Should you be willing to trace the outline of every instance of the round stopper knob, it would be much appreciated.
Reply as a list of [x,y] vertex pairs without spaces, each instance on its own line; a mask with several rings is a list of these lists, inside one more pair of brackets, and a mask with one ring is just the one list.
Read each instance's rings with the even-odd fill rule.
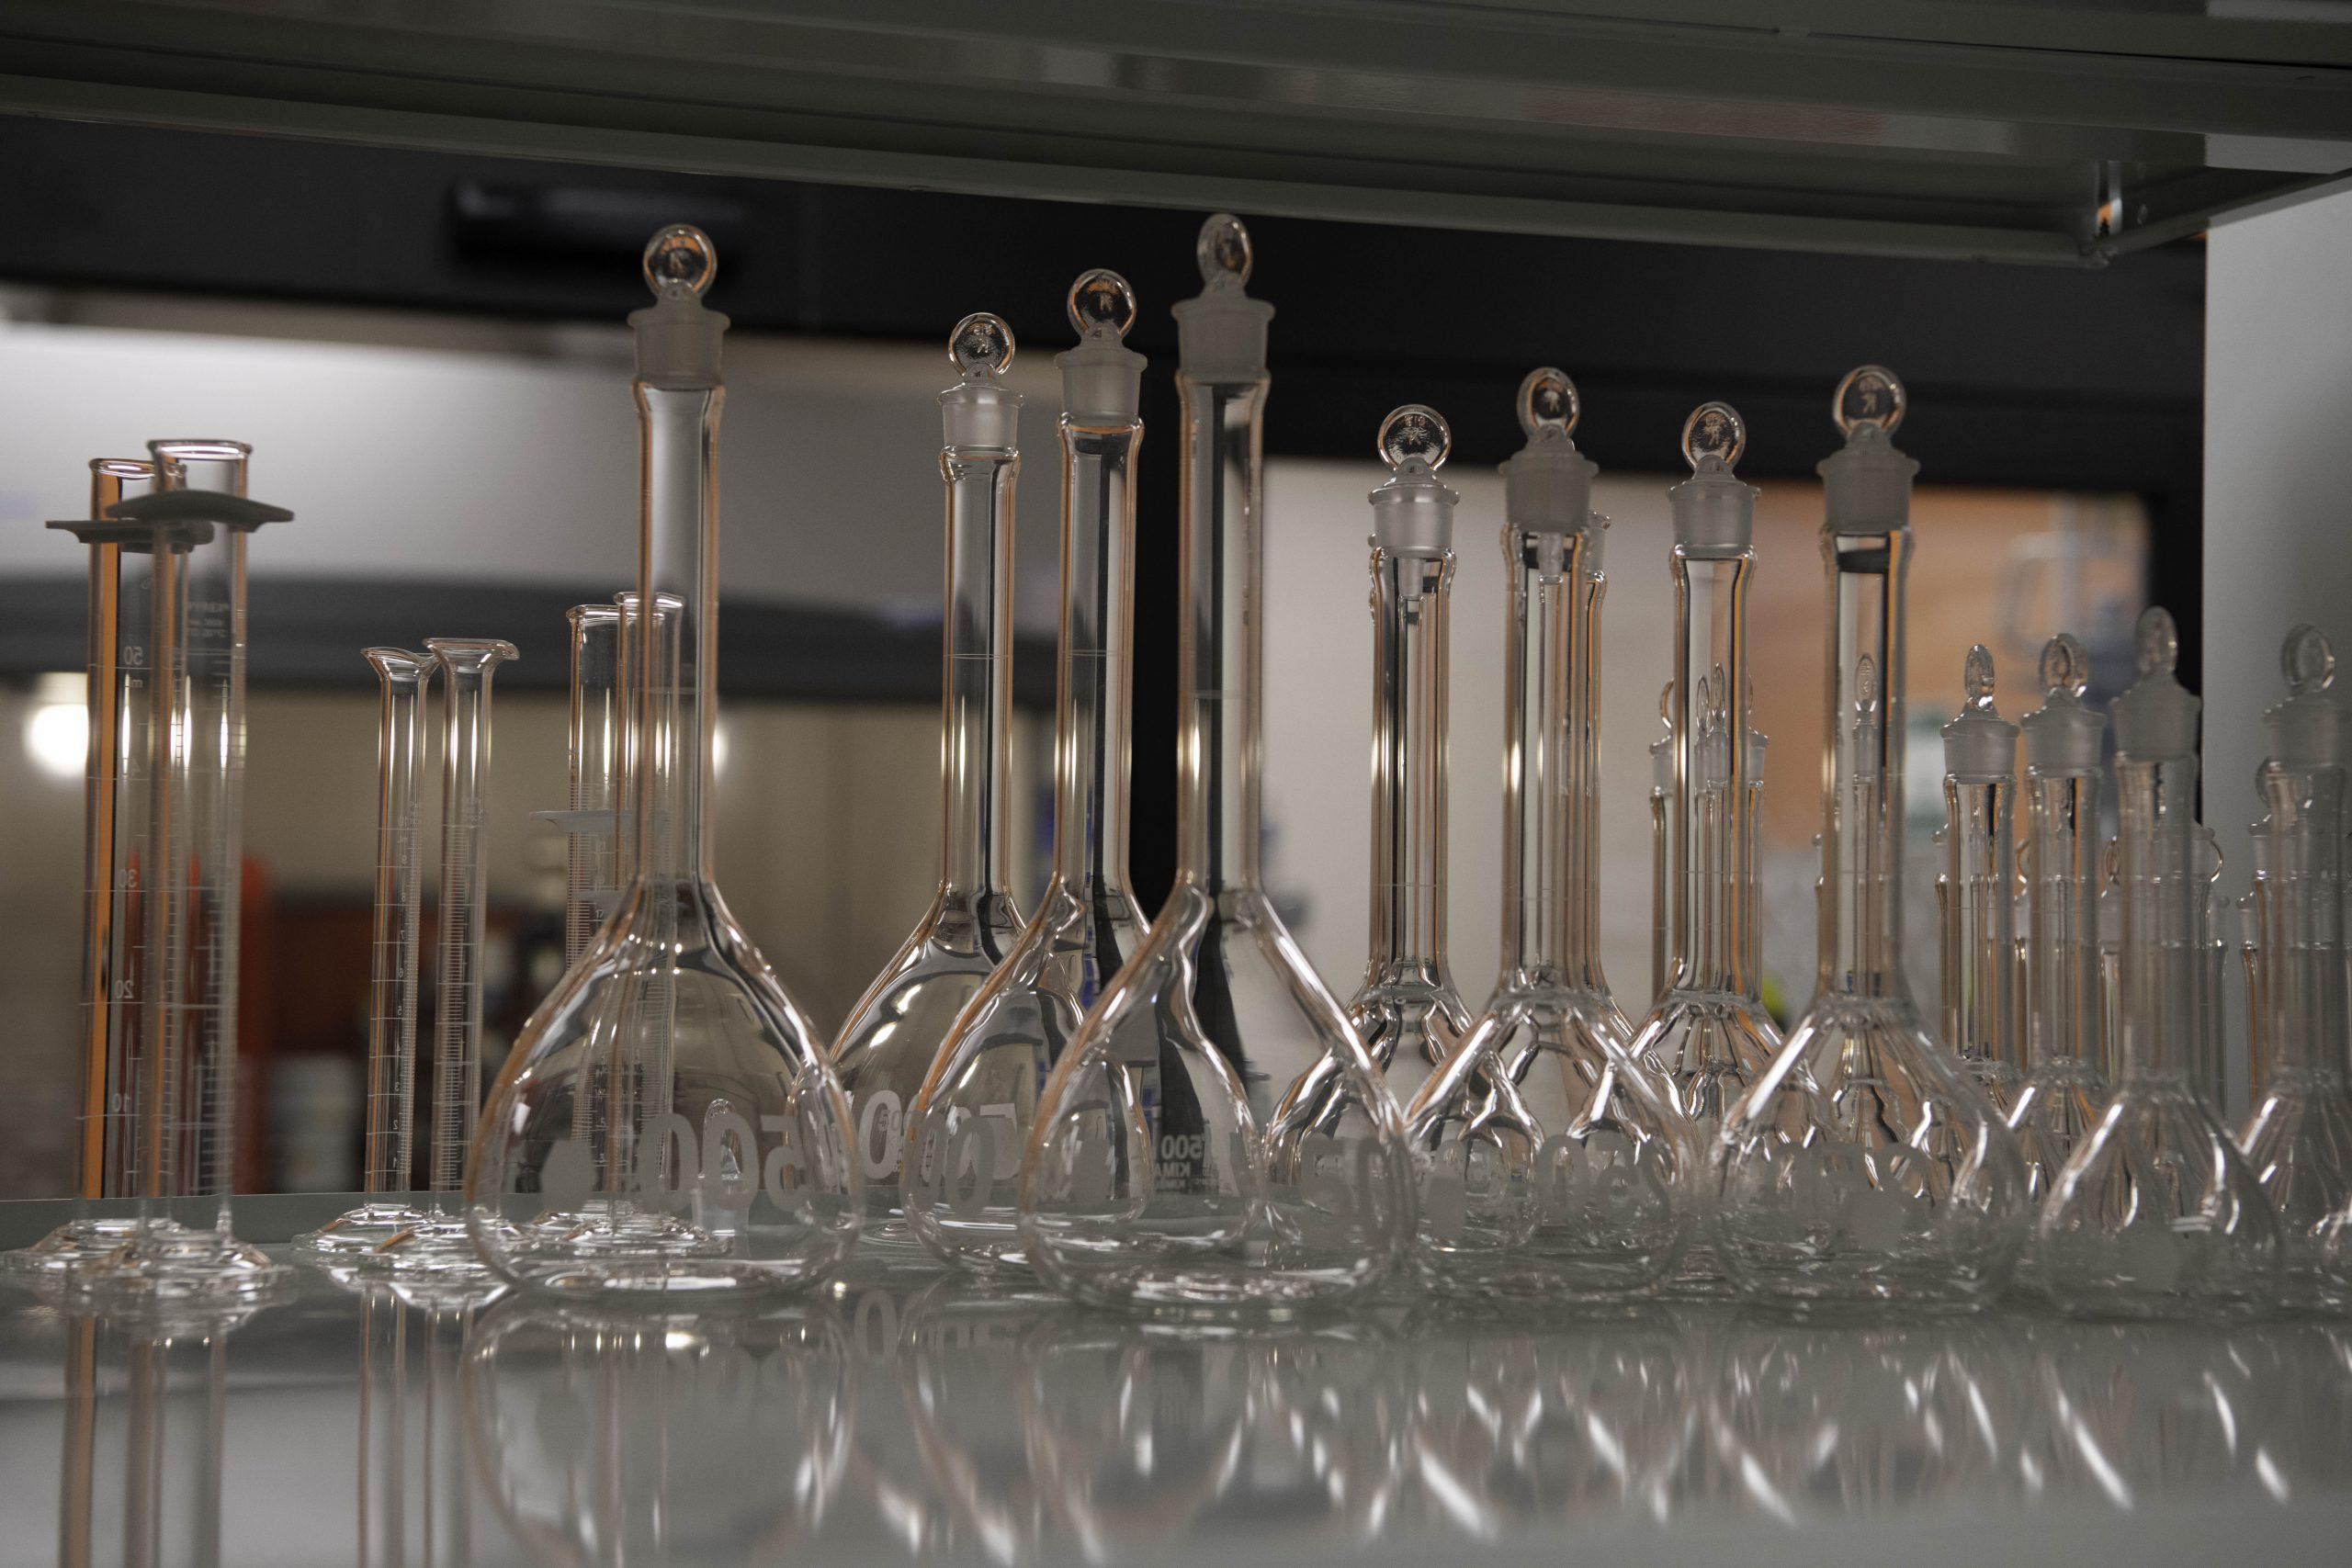
[[673,224],[658,231],[649,242],[643,254],[642,271],[650,289],[659,297],[703,295],[716,276],[717,264],[715,245],[705,232],[692,225]]
[[991,312],[981,311],[969,314],[957,322],[950,334],[948,349],[952,362],[966,376],[993,376],[1007,368],[1014,357],[1015,344],[1012,330],[1002,318]]
[[1204,221],[1196,243],[1196,260],[1204,284],[1226,282],[1237,287],[1247,282],[1253,265],[1253,253],[1248,231],[1240,219],[1229,213],[1216,213]]
[[1695,472],[1708,457],[1715,457],[1725,470],[1735,467],[1744,452],[1746,438],[1744,421],[1731,404],[1713,400],[1697,407],[1686,421],[1681,436],[1681,452]]
[[1554,430],[1564,435],[1572,433],[1580,416],[1580,403],[1577,389],[1565,372],[1549,366],[1532,370],[1523,379],[1517,397],[1518,422],[1531,439]]
[[1377,438],[1377,450],[1392,470],[1403,470],[1409,465],[1418,465],[1423,471],[1433,471],[1442,466],[1450,453],[1451,434],[1447,422],[1435,411],[1422,404],[1406,404],[1392,412],[1382,423]]
[[1857,428],[1873,427],[1890,435],[1900,423],[1907,408],[1907,396],[1901,382],[1891,370],[1877,365],[1865,365],[1849,371],[1841,380],[1833,400],[1833,415],[1840,433],[1850,436]]
[[1985,644],[1973,644],[1965,657],[1963,668],[1963,694],[1968,705],[1973,709],[1989,710],[1993,707],[1995,689],[1995,669],[1993,656]]
[[2138,670],[2142,674],[2170,673],[2176,670],[2178,652],[2178,640],[2176,624],[2168,611],[2160,606],[2151,606],[2141,614],[2135,628]]
[[1070,287],[1066,302],[1067,314],[1073,329],[1083,337],[1106,325],[1124,339],[1137,315],[1135,291],[1124,277],[1108,268],[1094,268],[1080,275]]
[[2039,678],[2046,694],[2053,696],[2063,694],[2079,697],[2088,686],[2090,667],[2087,650],[2072,634],[2061,633],[2049,639],[2041,654]]
[[2281,649],[2281,666],[2291,695],[2301,696],[2325,690],[2332,685],[2335,666],[2331,643],[2326,635],[2310,624],[2299,624],[2290,631]]

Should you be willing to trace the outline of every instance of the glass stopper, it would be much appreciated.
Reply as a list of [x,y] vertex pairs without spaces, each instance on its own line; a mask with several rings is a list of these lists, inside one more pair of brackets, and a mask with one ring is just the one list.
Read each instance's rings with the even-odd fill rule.
[[1136,302],[1131,285],[1117,273],[1106,268],[1095,268],[1080,274],[1071,286],[1066,300],[1067,314],[1074,330],[1084,336],[1107,324],[1123,339],[1130,329],[1136,315]]
[[1890,435],[1900,423],[1907,408],[1907,397],[1903,385],[1892,371],[1881,366],[1866,365],[1848,372],[1839,384],[1833,400],[1833,415],[1840,433],[1849,435],[1858,428],[1871,425]]
[[2046,694],[2053,696],[2062,693],[2079,697],[2087,687],[2090,671],[2087,650],[2072,634],[2061,633],[2049,639],[2041,653],[2038,673]]
[[2328,689],[2333,683],[2335,661],[2330,639],[2318,628],[2309,624],[2299,624],[2290,630],[2281,649],[2281,665],[2291,695],[2301,696]]
[[1217,213],[1205,220],[1196,243],[1196,260],[1205,284],[1227,283],[1237,288],[1248,281],[1254,256],[1249,233],[1240,219],[1229,213]]
[[1995,667],[1992,654],[1984,644],[1973,644],[1965,657],[1963,670],[1963,694],[1968,705],[1973,711],[1993,712],[1995,694]]
[[715,245],[705,232],[690,224],[673,224],[659,231],[650,240],[643,254],[642,269],[650,288],[659,297],[703,295],[716,276],[717,265]]
[[982,311],[969,314],[956,324],[949,338],[949,356],[959,371],[967,376],[994,376],[1007,368],[1014,357],[1015,344],[1012,330],[1002,318],[991,312]]
[[1695,472],[1707,457],[1716,457],[1726,470],[1736,466],[1745,449],[1746,435],[1744,422],[1736,410],[1724,401],[1712,400],[1697,407],[1686,421],[1681,436],[1681,451]]
[[1420,404],[1408,404],[1396,409],[1383,421],[1376,443],[1380,455],[1392,469],[1401,471],[1415,464],[1424,471],[1433,471],[1442,466],[1451,452],[1451,431],[1445,420],[1434,410]]
[[2151,606],[2141,614],[2135,628],[2138,670],[2143,674],[2173,671],[2177,665],[2178,648],[2177,626],[2169,612],[2160,606]]
[[1566,436],[1573,432],[1581,414],[1577,390],[1564,371],[1546,366],[1531,371],[1521,381],[1517,401],[1519,422],[1531,439],[1553,430]]

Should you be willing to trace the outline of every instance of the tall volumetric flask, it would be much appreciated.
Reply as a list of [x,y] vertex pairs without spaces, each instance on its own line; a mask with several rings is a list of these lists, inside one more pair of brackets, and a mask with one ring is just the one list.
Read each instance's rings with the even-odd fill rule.
[[[1708,402],[1692,411],[1680,442],[1692,476],[1668,491],[1677,536],[1670,560],[1676,607],[1673,679],[1668,690],[1668,949],[1662,988],[1632,1044],[1633,1055],[1661,1078],[1703,1145],[1719,1133],[1724,1112],[1771,1063],[1782,1039],[1760,1001],[1754,849],[1758,748],[1750,742],[1750,680],[1747,659],[1747,604],[1752,572],[1755,489],[1737,479],[1734,470],[1745,448],[1745,422],[1727,403]],[[1702,1295],[1726,1290],[1708,1218],[1679,1274],[1682,1289]],[[1703,1182],[1688,1183],[1689,1200],[1703,1197]]]
[[2258,776],[2267,814],[2268,868],[2252,894],[2261,912],[2267,1069],[2238,1143],[2280,1221],[2282,1298],[2291,1309],[2335,1312],[2352,1299],[2352,1096],[2347,1093],[2343,1049],[2347,1023],[2343,936],[2343,707],[2332,690],[2335,662],[2326,637],[2307,624],[2290,631],[2281,654],[2290,694],[2265,714],[2268,756]]
[[1502,535],[1507,584],[1506,770],[1502,971],[1483,1013],[1406,1110],[1421,1191],[1415,1258],[1427,1282],[1451,1296],[1547,1301],[1616,1301],[1652,1290],[1675,1268],[1697,1223],[1689,1183],[1700,1146],[1663,1080],[1633,1057],[1630,1032],[1578,959],[1576,932],[1588,909],[1575,844],[1585,826],[1578,720],[1589,641],[1579,635],[1589,597],[1586,555],[1599,531],[1588,506],[1594,467],[1572,444],[1577,399],[1566,376],[1546,367],[1525,378],[1518,404],[1529,444],[1505,465],[1508,519]]
[[2073,1152],[2041,1209],[2036,1235],[2034,1278],[2064,1310],[2098,1316],[2188,1315],[2268,1302],[2276,1293],[2279,1249],[2278,1223],[2260,1185],[2199,1088],[2193,1067],[2207,1019],[2199,1004],[2208,945],[2204,928],[2209,889],[2195,821],[2199,704],[2176,679],[2177,635],[2169,614],[2154,607],[2143,614],[2137,634],[2140,679],[2114,703],[2119,829],[2120,1050],[2115,1088],[2098,1120]]
[[1132,468],[1142,430],[1137,408],[1144,359],[1122,342],[1136,312],[1132,290],[1117,274],[1095,268],[1071,285],[1067,309],[1080,343],[1057,358],[1063,375],[1060,663],[1057,686],[1053,866],[1039,906],[1011,950],[957,1018],[910,1109],[904,1169],[906,1212],[912,1230],[938,1256],[985,1271],[1026,1267],[1018,1224],[1018,1173],[1045,1081],[1103,987],[1138,946],[1146,921],[1128,886],[1129,716],[1135,520]]
[[1823,534],[1832,599],[1817,994],[1770,1066],[1726,1112],[1712,1160],[1722,1211],[1717,1256],[1742,1293],[1800,1309],[1885,1302],[1920,1310],[1975,1308],[2006,1285],[2024,1235],[2024,1178],[2013,1139],[1989,1102],[1928,1033],[1902,964],[1905,586],[1912,547],[1907,508],[1916,463],[1892,444],[1906,400],[1892,372],[1865,366],[1843,378],[1832,407],[1847,445],[1822,464],[1827,513]]
[[[716,885],[706,813],[711,787],[718,583],[717,434],[721,401],[720,345],[727,321],[700,301],[716,271],[715,251],[701,231],[678,225],[660,231],[646,249],[645,274],[656,303],[634,315],[642,442],[639,604],[676,604],[674,614],[629,615],[634,707],[634,874],[593,947],[527,1021],[484,1108],[466,1176],[469,1224],[486,1260],[510,1280],[580,1298],[708,1301],[821,1283],[854,1247],[864,1194],[848,1153],[848,1108],[813,1029],[728,911]],[[589,1121],[602,1149],[578,1135],[581,1097],[603,1109]]]
[[242,795],[245,744],[245,543],[257,527],[292,515],[246,497],[247,446],[232,441],[175,440],[149,444],[159,489],[112,507],[113,517],[145,527],[153,568],[147,657],[150,672],[143,964],[150,982],[139,1091],[140,1216],[124,1247],[73,1273],[73,1283],[136,1310],[254,1296],[278,1287],[288,1271],[234,1236],[230,1219],[235,1168],[238,969],[242,906]]
[[1244,293],[1251,250],[1241,222],[1220,214],[1204,224],[1197,252],[1205,287],[1175,308],[1181,344],[1180,757],[1177,880],[1141,946],[1106,987],[1047,1081],[1021,1173],[1021,1224],[1031,1263],[1055,1286],[1084,1302],[1175,1310],[1276,1309],[1346,1295],[1377,1283],[1396,1262],[1412,1226],[1413,1180],[1396,1107],[1340,1008],[1275,915],[1260,874],[1261,733],[1263,629],[1261,439],[1269,306]]
[[[2103,1107],[2109,1092],[2103,1066],[2104,990],[2101,977],[2099,915],[2104,849],[2099,829],[2105,717],[2082,702],[2091,671],[2087,651],[2071,635],[2060,634],[2043,647],[2039,671],[2043,705],[2020,719],[2026,811],[2027,931],[2023,1007],[2025,1072],[2007,1117],[2024,1159],[2030,1199],[2039,1204]],[[2030,1269],[2035,1257],[2030,1244],[2024,1263]]]
[[421,771],[424,750],[422,705],[435,667],[434,655],[392,648],[371,648],[364,655],[379,678],[379,766],[364,1161],[366,1202],[297,1241],[298,1247],[328,1256],[367,1253],[427,1220],[407,1196],[413,1183],[421,908]]
[[137,1111],[142,1004],[149,984],[143,964],[142,931],[149,674],[146,665],[153,561],[147,529],[108,518],[112,506],[153,491],[154,469],[146,459],[92,460],[89,517],[49,524],[87,546],[85,850],[82,995],[81,1107],[76,1134],[74,1212],[68,1221],[29,1247],[0,1256],[0,1265],[40,1272],[62,1271],[103,1256],[128,1240],[135,1221],[96,1214],[96,1201],[134,1197],[140,1190]]
[[1947,819],[1939,836],[1945,863],[1939,882],[1941,1018],[1945,1039],[1962,1067],[2006,1121],[2014,1108],[2019,1085],[2016,1040],[2015,857],[2013,822],[2018,727],[2000,717],[1994,702],[1995,670],[1990,650],[1976,643],[1964,659],[1962,711],[1942,728]]
[[1363,980],[1348,1005],[1349,1018],[1400,1104],[1407,1103],[1468,1031],[1472,1019],[1453,983],[1446,955],[1448,701],[1454,493],[1435,478],[1450,449],[1450,432],[1441,415],[1420,404],[1392,412],[1381,428],[1376,447],[1393,476],[1373,492],[1372,583],[1374,718],[1369,958]]
[[833,1047],[833,1061],[855,1118],[853,1151],[865,1182],[869,1234],[889,1236],[904,1231],[903,1166],[908,1112],[966,1006],[1016,944],[1023,925],[1005,886],[1002,858],[1009,846],[1012,553],[1020,397],[1000,382],[1015,352],[1012,333],[1001,317],[980,311],[957,322],[947,345],[959,382],[941,394],[946,557],[942,718],[943,873],[933,901],[901,946],[850,1011]]

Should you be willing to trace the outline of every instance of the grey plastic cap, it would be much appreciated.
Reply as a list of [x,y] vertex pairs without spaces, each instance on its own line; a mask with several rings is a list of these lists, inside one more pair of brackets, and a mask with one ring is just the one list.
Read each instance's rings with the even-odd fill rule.
[[1081,335],[1078,345],[1055,356],[1062,374],[1064,414],[1074,423],[1108,425],[1133,424],[1139,418],[1139,387],[1147,358],[1125,346],[1123,340],[1136,316],[1133,288],[1116,272],[1097,268],[1081,275],[1071,286],[1066,305],[1072,326]]
[[2159,606],[2143,611],[2136,629],[2140,678],[2114,702],[2113,712],[2119,757],[2133,761],[2145,762],[2191,758],[2196,754],[2200,701],[2177,680],[2177,634],[2171,615]]
[[976,312],[958,321],[949,336],[948,354],[963,378],[940,394],[944,446],[950,450],[1017,451],[1021,395],[1001,385],[999,377],[1013,359],[1016,347],[1012,333],[1003,319],[989,312]]
[[1692,468],[1692,477],[1668,489],[1678,546],[1687,551],[1709,555],[1736,555],[1752,548],[1756,489],[1735,478],[1733,469],[1745,448],[1745,423],[1731,404],[1712,400],[1694,410],[1686,422],[1681,437],[1682,454]]
[[2342,767],[2345,733],[2342,706],[2332,692],[2335,663],[2329,639],[2316,627],[2304,623],[2290,629],[2281,648],[2281,669],[2289,686],[2290,696],[2265,711],[2264,719],[2269,759],[2282,768],[2298,769]]
[[2090,673],[2089,657],[2081,643],[2068,633],[2052,637],[2042,649],[2039,675],[2045,694],[2042,707],[2024,715],[2020,721],[2023,758],[2028,773],[2042,776],[2095,774],[2100,770],[2106,717],[2083,702]]
[[1499,467],[1506,484],[1506,518],[1514,527],[1565,535],[1589,525],[1591,487],[1599,468],[1575,446],[1571,434],[1580,416],[1580,403],[1572,381],[1557,368],[1544,367],[1528,373],[1517,394],[1517,415],[1529,441],[1521,449]]
[[1450,453],[1451,429],[1442,416],[1426,405],[1408,404],[1396,409],[1382,422],[1376,447],[1393,476],[1369,494],[1374,514],[1373,544],[1390,554],[1438,558],[1451,553],[1457,494],[1435,477]]
[[1964,702],[1961,713],[1941,728],[1947,776],[1962,782],[1984,782],[2012,778],[2016,769],[2019,728],[1998,716],[1994,700],[1995,671],[1991,653],[1984,644],[1973,645],[1968,652],[1963,670]]
[[1179,374],[1196,383],[1251,383],[1266,376],[1268,325],[1274,312],[1272,304],[1248,297],[1243,288],[1254,260],[1246,227],[1235,216],[1219,212],[1204,222],[1195,253],[1204,284],[1199,296],[1176,302],[1172,310],[1179,330]]
[[663,228],[648,242],[640,265],[656,301],[627,318],[635,334],[637,379],[649,386],[674,390],[721,385],[721,342],[729,323],[727,317],[702,305],[702,297],[717,276],[716,247],[699,229],[681,224]]

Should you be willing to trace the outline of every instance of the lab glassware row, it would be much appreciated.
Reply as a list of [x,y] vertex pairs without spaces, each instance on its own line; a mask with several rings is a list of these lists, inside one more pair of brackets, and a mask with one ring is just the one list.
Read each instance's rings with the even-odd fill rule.
[[[2289,695],[2271,714],[2245,952],[2266,1084],[2240,1136],[2217,1120],[2213,838],[2195,819],[2199,718],[2164,611],[2143,617],[2139,680],[2113,706],[2118,832],[2109,854],[2099,824],[2106,720],[2083,702],[2088,662],[2064,635],[2044,651],[2041,707],[2015,726],[1996,713],[1990,655],[1972,650],[1946,745],[1941,1027],[1916,1006],[1902,961],[1905,625],[1912,460],[1894,445],[1907,394],[1883,367],[1850,372],[1832,401],[1843,445],[1822,464],[1832,599],[1817,994],[1785,1037],[1760,1003],[1757,838],[1764,739],[1752,728],[1746,628],[1756,491],[1736,476],[1747,433],[1729,404],[1702,404],[1681,433],[1691,477],[1671,489],[1676,625],[1652,787],[1659,929],[1647,1003],[1625,1009],[1598,960],[1598,722],[1603,538],[1570,378],[1541,367],[1519,389],[1524,446],[1503,466],[1508,579],[1502,974],[1480,1010],[1453,984],[1445,947],[1448,650],[1457,496],[1440,478],[1452,437],[1435,410],[1401,406],[1376,437],[1389,477],[1371,494],[1374,699],[1371,946],[1363,986],[1342,1005],[1281,924],[1259,866],[1263,663],[1261,428],[1271,305],[1249,296],[1250,235],[1222,213],[1200,232],[1201,294],[1180,303],[1179,874],[1149,920],[1125,886],[1138,355],[1125,347],[1134,292],[1100,268],[1072,285],[1061,370],[1062,585],[1051,876],[1026,919],[1005,885],[1012,523],[1020,450],[1011,328],[978,312],[950,333],[957,382],[941,396],[947,539],[942,875],[934,900],[828,1047],[726,908],[709,845],[722,333],[709,239],[674,225],[647,246],[651,306],[634,314],[643,487],[635,590],[572,612],[568,972],[526,1026],[477,1119],[481,799],[496,642],[369,650],[385,685],[367,1204],[302,1243],[337,1268],[501,1279],[577,1298],[701,1301],[824,1282],[865,1235],[988,1280],[1040,1280],[1092,1305],[1215,1314],[1338,1303],[1399,1280],[1448,1296],[1559,1305],[1735,1294],[1792,1307],[1980,1308],[2016,1286],[2074,1311],[2128,1315],[2345,1305],[2352,1291],[2352,1103],[2345,1090],[2344,726],[2325,637],[2305,626],[2288,637]],[[144,513],[100,464],[92,540],[92,1081],[134,1057],[135,1115],[88,1141],[85,1191],[142,1197],[130,1227],[80,1221],[28,1256],[83,1289],[140,1289],[155,1246],[191,1249],[170,1290],[253,1290],[273,1266],[227,1232],[220,1006],[199,1115],[179,1091],[187,1053],[161,1024],[129,1043],[108,986],[156,971],[143,1021],[178,1016],[191,973],[119,869],[186,817],[153,791],[181,790],[234,830],[235,770],[180,743],[173,698],[131,713],[99,590],[196,511]],[[419,702],[437,664],[447,721],[431,1193],[406,1194],[415,1075]],[[154,806],[127,815],[114,788],[143,745]],[[192,1181],[151,1151],[190,1141],[218,1167]],[[2027,814],[2020,942],[2014,820],[2021,736]],[[206,501],[238,539],[261,517]],[[166,1212],[185,1192],[214,1200],[206,1216]]]

